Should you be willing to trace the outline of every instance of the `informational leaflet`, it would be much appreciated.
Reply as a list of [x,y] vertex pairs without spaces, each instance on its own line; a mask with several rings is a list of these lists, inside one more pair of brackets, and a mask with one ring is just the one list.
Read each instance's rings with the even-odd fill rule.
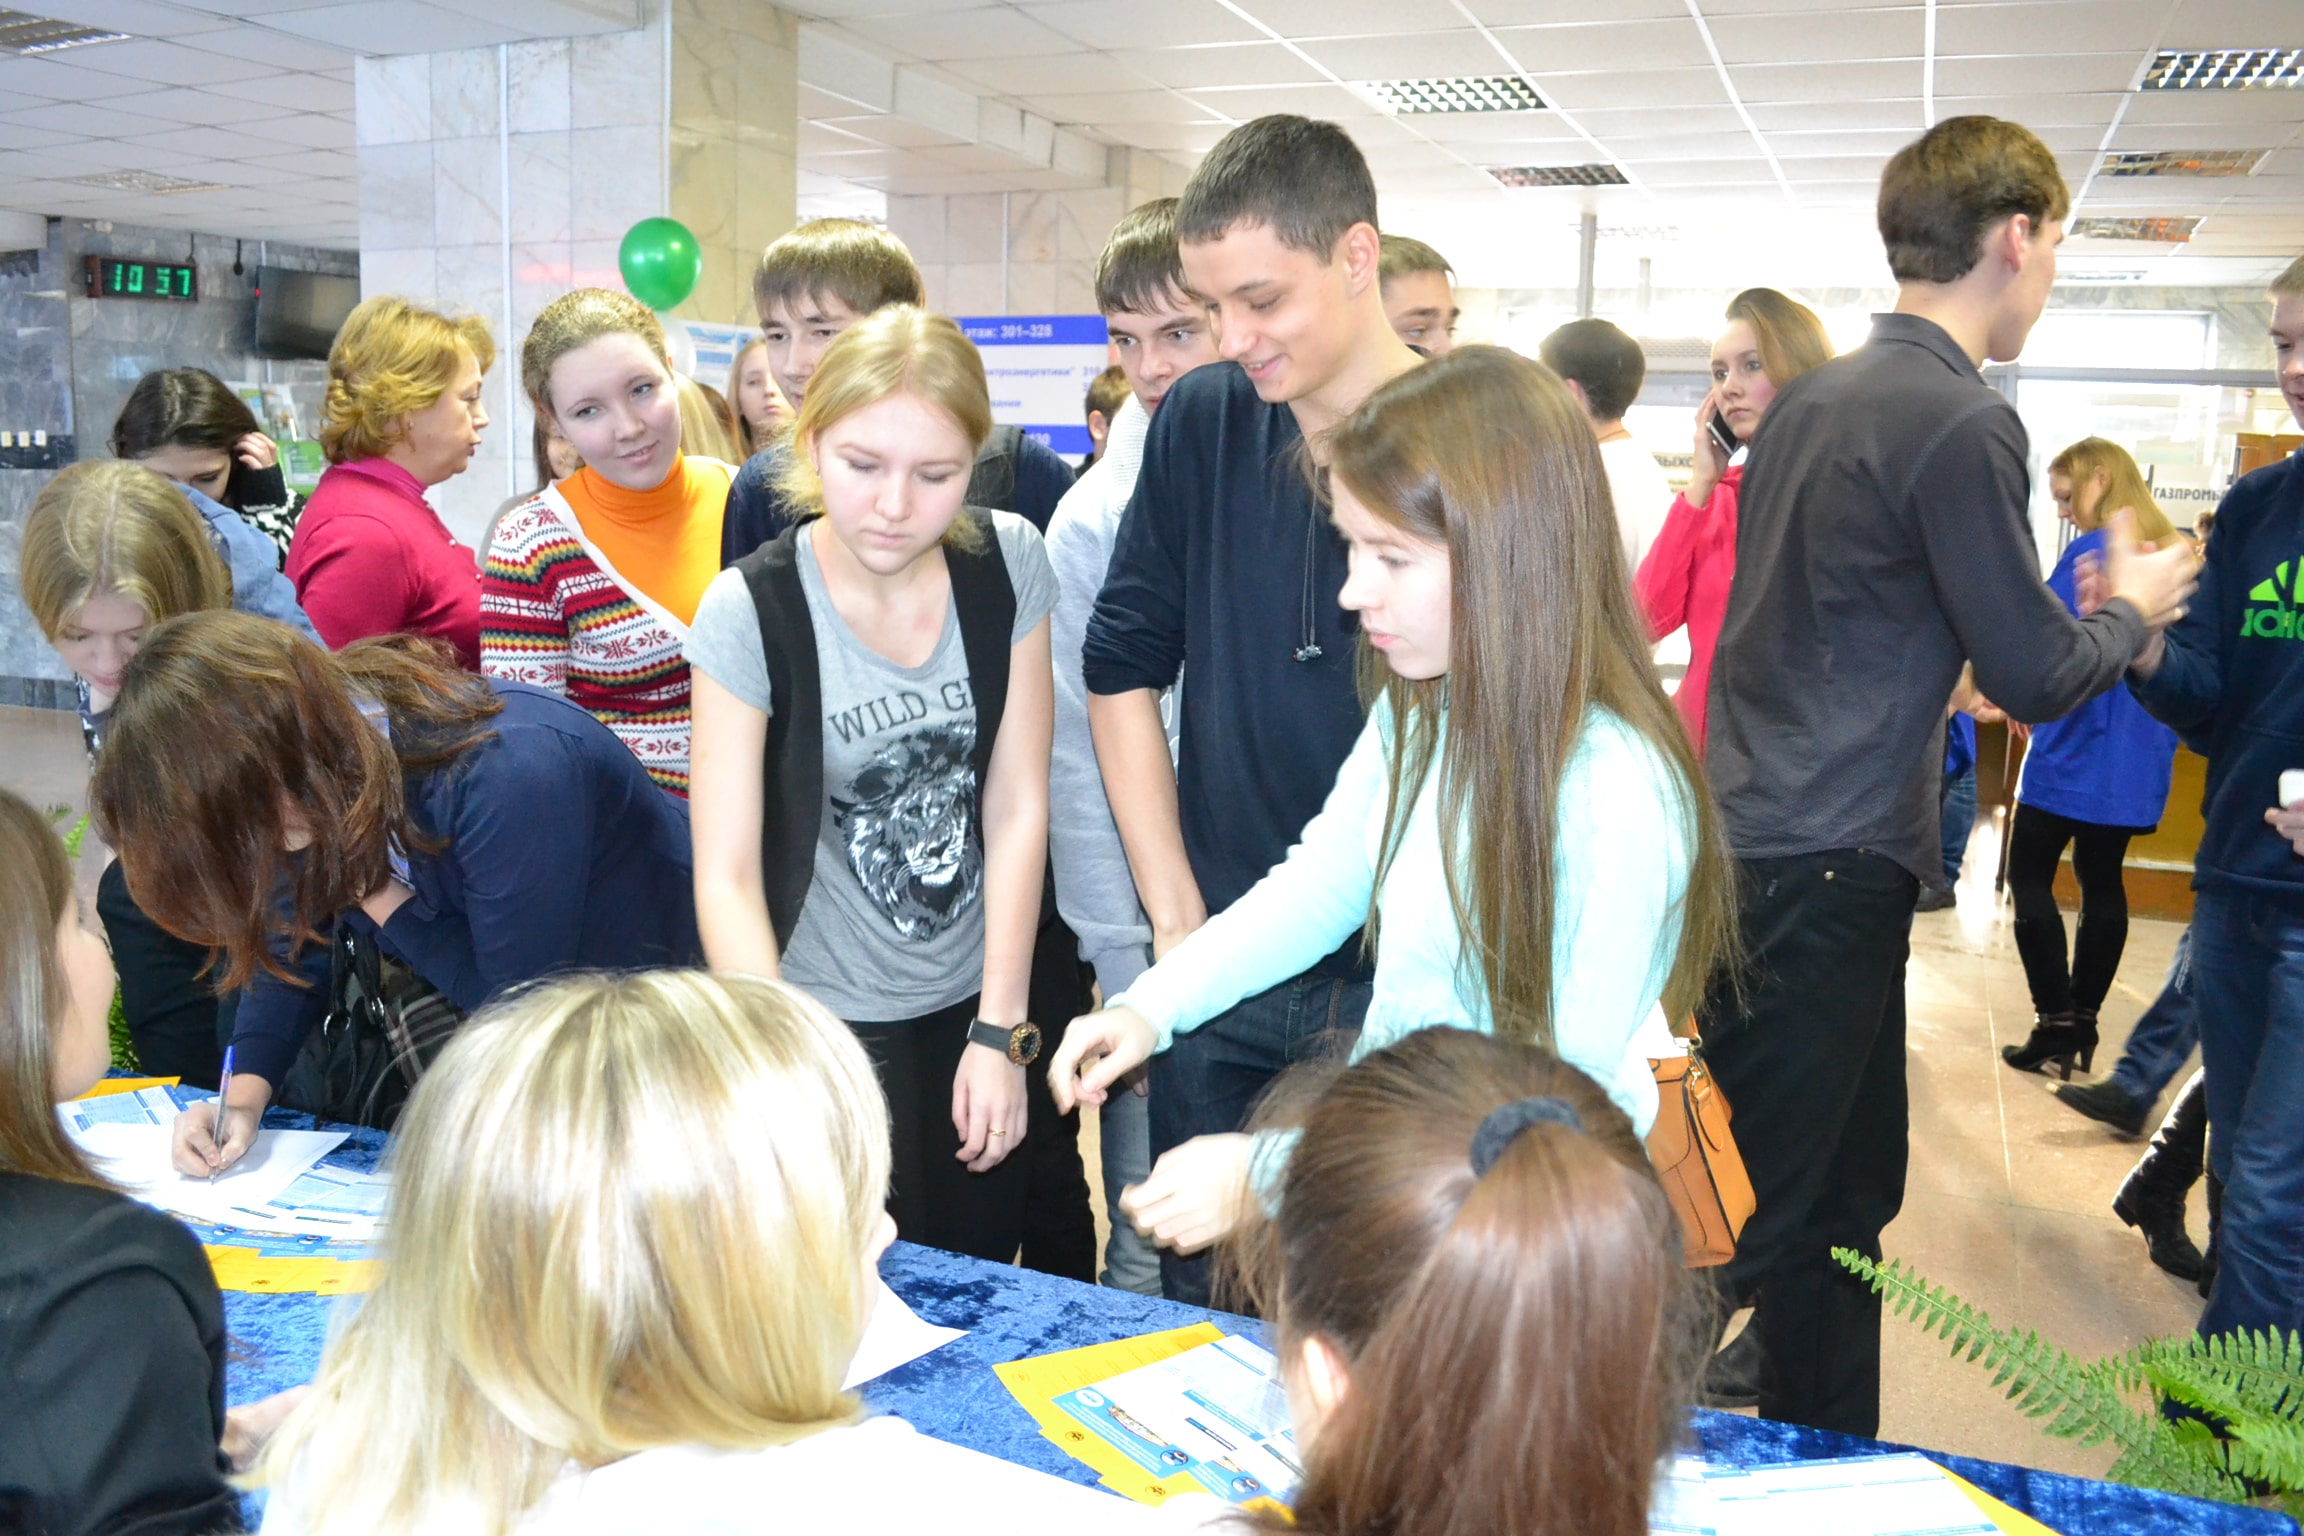
[[2006,1528],[1991,1509],[2015,1516],[1994,1500],[1982,1505],[1939,1466],[1918,1455],[1901,1454],[1737,1468],[1710,1467],[1683,1458],[1664,1474],[1652,1505],[1650,1528],[1654,1536],[1997,1536]]
[[1170,1488],[1197,1487],[1237,1505],[1270,1499],[1285,1503],[1303,1472],[1274,1355],[1249,1339],[1228,1336],[1054,1398],[1057,1407]]

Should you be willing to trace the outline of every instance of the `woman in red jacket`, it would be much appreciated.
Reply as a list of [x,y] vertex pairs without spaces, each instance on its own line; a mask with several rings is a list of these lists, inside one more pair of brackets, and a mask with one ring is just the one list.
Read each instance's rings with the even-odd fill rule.
[[476,317],[453,319],[391,297],[366,300],[351,313],[331,348],[322,447],[332,466],[321,478],[299,523],[284,567],[317,631],[332,650],[373,634],[408,633],[444,641],[468,670],[479,668],[480,563],[472,550],[454,537],[425,499],[425,490],[465,471],[488,423],[480,389],[496,351],[486,325]]
[[1728,323],[1710,353],[1713,387],[1698,410],[1691,483],[1675,502],[1635,576],[1633,587],[1658,641],[1686,625],[1691,656],[1674,702],[1700,755],[1704,749],[1709,673],[1734,573],[1737,501],[1742,471],[1741,454],[1732,462],[1709,428],[1715,412],[1739,442],[1749,441],[1775,395],[1794,378],[1833,356],[1823,325],[1811,310],[1773,289],[1750,289],[1738,294],[1725,311]]

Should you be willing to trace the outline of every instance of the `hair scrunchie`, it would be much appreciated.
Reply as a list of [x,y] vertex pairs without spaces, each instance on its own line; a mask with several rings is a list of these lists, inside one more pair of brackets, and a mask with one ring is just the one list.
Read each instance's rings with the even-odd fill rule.
[[1476,1178],[1484,1177],[1513,1142],[1534,1124],[1555,1123],[1579,1132],[1583,1129],[1581,1117],[1575,1107],[1562,1098],[1547,1095],[1522,1098],[1491,1111],[1481,1122],[1472,1139],[1470,1161]]

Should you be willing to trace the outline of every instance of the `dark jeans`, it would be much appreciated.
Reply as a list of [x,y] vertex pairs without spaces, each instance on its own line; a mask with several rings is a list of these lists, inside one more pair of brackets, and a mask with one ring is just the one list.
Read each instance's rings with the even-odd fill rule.
[[[1249,998],[1176,1038],[1173,1046],[1151,1057],[1149,1110],[1152,1159],[1197,1136],[1239,1131],[1265,1088],[1289,1066],[1332,1049],[1345,1050],[1361,1028],[1371,995],[1371,984],[1306,973]],[[1201,1307],[1210,1305],[1213,1267],[1209,1251],[1184,1258],[1164,1249],[1160,1255],[1163,1295]]]
[[[2013,931],[2036,1013],[2042,1016],[2099,1011],[2117,972],[2127,933],[2128,911],[2123,876],[2125,848],[2139,829],[2082,822],[2020,803],[2013,818],[2007,870],[2014,908]],[[2053,881],[2066,845],[2071,845],[2074,871],[2081,891],[2081,911],[2068,967],[2064,923],[2053,893]]]
[[1940,792],[1941,847],[1946,889],[1956,886],[1975,821],[1977,802],[1976,768],[1972,765],[1957,775],[1945,775]]
[[2179,937],[2162,991],[2131,1031],[2121,1057],[2109,1078],[2139,1104],[2149,1105],[2158,1099],[2199,1041],[2199,1030],[2191,993],[2191,931],[2188,927]]
[[123,1013],[143,1073],[155,1076],[179,1076],[186,1085],[214,1090],[218,1083],[222,1052],[219,999],[203,972],[211,957],[208,947],[182,940],[160,928],[133,902],[116,859],[100,875],[97,904],[118,976]]
[[1087,1283],[1096,1282],[1097,1255],[1094,1218],[1081,1150],[1079,1111],[1059,1115],[1046,1085],[1046,1058],[1072,1018],[1088,1011],[1093,1000],[1090,971],[1079,959],[1077,939],[1049,908],[1037,935],[1029,995],[1029,1016],[1043,1030],[1043,1055],[1027,1072],[1029,1120],[1026,1148],[1031,1174],[1021,1246],[1023,1267]]
[[1740,925],[1747,963],[1740,997],[1724,986],[1707,1002],[1701,1035],[1713,1073],[1734,1109],[1736,1136],[1758,1203],[1731,1263],[1715,1273],[1726,1306],[1755,1302],[1754,1327],[1767,1344],[1759,1408],[1764,1417],[1869,1437],[1878,1431],[1881,1303],[1870,1289],[1831,1260],[1836,1245],[1880,1258],[1880,1234],[1902,1207],[1907,1157],[1904,972],[1919,881],[1891,859],[1865,850],[1840,850],[1787,858],[1739,860]]
[[1016,1151],[985,1173],[972,1173],[955,1155],[962,1143],[951,1117],[953,1081],[980,998],[972,996],[941,1011],[907,1021],[850,1023],[871,1059],[888,1102],[891,1123],[892,1175],[888,1209],[903,1240],[1006,1264],[1014,1261],[1023,1242],[1032,1178],[1030,1151]]
[[2304,1330],[2304,902],[2220,887],[2196,891],[2192,935],[2192,977],[2208,1096],[2211,1170],[2224,1186],[2216,1236],[2221,1262],[2198,1332],[2208,1338],[2240,1329]]

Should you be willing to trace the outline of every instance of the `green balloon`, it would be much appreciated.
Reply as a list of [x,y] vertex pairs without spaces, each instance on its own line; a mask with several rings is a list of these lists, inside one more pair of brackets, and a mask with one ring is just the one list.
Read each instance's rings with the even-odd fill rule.
[[653,217],[634,224],[620,245],[619,266],[629,293],[654,310],[669,310],[684,301],[693,291],[702,272],[702,254],[696,238],[682,223],[667,217]]

